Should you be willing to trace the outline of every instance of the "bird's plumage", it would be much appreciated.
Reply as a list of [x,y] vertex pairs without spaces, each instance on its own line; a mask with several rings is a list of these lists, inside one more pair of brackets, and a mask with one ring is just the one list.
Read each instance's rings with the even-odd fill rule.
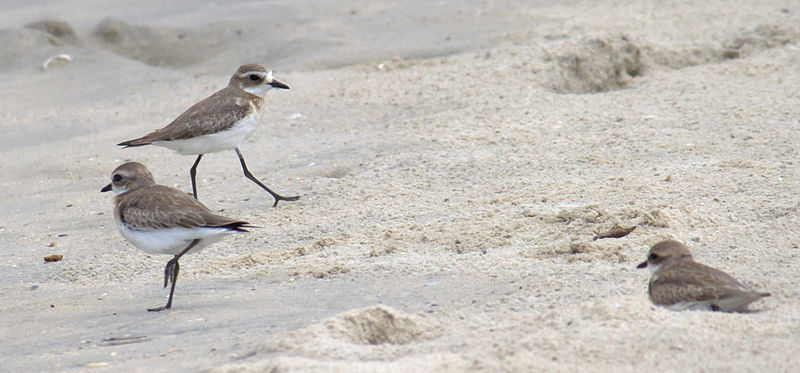
[[118,201],[115,210],[115,215],[121,223],[125,224],[132,229],[145,231],[175,228],[219,228],[226,227],[232,230],[245,231],[242,227],[248,223],[216,214],[211,211],[205,206],[190,196],[176,189],[161,185],[153,185],[126,192],[116,197]]
[[112,191],[116,194],[114,213],[117,226],[122,236],[136,247],[146,252],[157,254],[169,254],[175,256],[166,264],[164,286],[172,283],[169,299],[165,306],[148,310],[159,311],[171,308],[175,285],[179,271],[179,258],[186,254],[199,251],[211,244],[220,240],[226,235],[233,232],[248,232],[243,228],[252,227],[247,222],[226,217],[212,212],[204,205],[188,195],[176,189],[156,184],[152,175],[143,164],[136,162],[127,162],[117,167],[112,173],[110,184],[101,189],[101,192]]
[[691,303],[702,304],[707,303],[711,305],[721,303],[730,303],[734,299],[740,299],[749,303],[769,294],[752,291],[734,278],[721,270],[691,261],[685,261],[670,264],[663,267],[652,277],[649,286],[650,296],[657,305],[671,305],[684,302],[687,307]]
[[650,299],[656,304],[676,310],[700,308],[733,312],[746,310],[749,304],[770,294],[752,290],[728,274],[720,270],[694,261],[687,247],[676,241],[669,240],[660,242],[652,247],[648,256],[648,260],[640,264],[639,268],[650,267],[653,272],[648,287]]
[[234,86],[228,86],[216,92],[207,98],[192,106],[165,127],[154,131],[142,137],[117,144],[124,147],[131,147],[155,144],[160,142],[190,139],[230,130],[236,122],[250,115],[261,113],[264,103],[264,99]]
[[274,79],[273,72],[260,64],[247,64],[239,67],[231,77],[228,86],[192,106],[164,127],[151,132],[144,136],[116,144],[125,148],[152,145],[165,147],[173,150],[182,155],[198,155],[190,171],[193,195],[197,199],[196,173],[198,165],[204,154],[230,150],[235,150],[239,158],[242,169],[246,177],[271,194],[275,198],[274,207],[280,200],[295,201],[299,196],[284,197],[274,192],[255,177],[247,168],[240,148],[241,144],[251,136],[260,124],[265,105],[264,95],[272,88],[289,89],[288,85]]
[[121,234],[136,247],[146,252],[160,254],[176,254],[185,248],[192,240],[199,240],[189,252],[196,252],[221,239],[227,234],[233,232],[246,232],[246,228],[250,226],[247,222],[230,218],[214,213],[201,203],[190,196],[174,188],[156,184],[152,176],[145,166],[137,162],[129,162],[119,166],[112,174],[112,183],[102,190],[112,190],[117,194],[115,198],[115,219]]

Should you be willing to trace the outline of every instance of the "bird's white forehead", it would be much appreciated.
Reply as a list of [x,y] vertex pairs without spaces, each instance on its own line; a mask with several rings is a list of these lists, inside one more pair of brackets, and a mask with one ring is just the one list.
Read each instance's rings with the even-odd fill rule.
[[274,79],[273,73],[271,69],[269,69],[266,74],[265,79],[268,82],[272,82]]

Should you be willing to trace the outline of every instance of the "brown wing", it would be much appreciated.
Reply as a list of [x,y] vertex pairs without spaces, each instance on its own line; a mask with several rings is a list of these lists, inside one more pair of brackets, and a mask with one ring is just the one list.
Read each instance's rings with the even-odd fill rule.
[[160,185],[142,188],[126,193],[122,201],[117,208],[117,213],[121,222],[136,230],[153,230],[173,228],[221,227],[236,230],[247,226],[247,222],[237,220],[215,214],[199,202],[190,196],[176,189]]
[[263,99],[250,94],[235,87],[226,87],[191,107],[165,127],[140,138],[123,142],[117,145],[128,147],[146,145],[159,141],[180,140],[200,136],[225,130],[229,128],[237,121],[252,113],[255,109],[259,109],[263,104]]
[[752,292],[728,274],[720,270],[697,263],[680,263],[680,265],[666,267],[659,271],[650,284],[650,294],[656,304],[669,305],[684,301],[714,301],[734,296],[742,296]]

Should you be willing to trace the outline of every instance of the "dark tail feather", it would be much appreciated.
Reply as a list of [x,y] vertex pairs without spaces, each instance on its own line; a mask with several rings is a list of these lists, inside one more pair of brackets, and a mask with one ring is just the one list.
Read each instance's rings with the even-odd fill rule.
[[233,223],[217,226],[214,227],[217,228],[225,228],[232,231],[243,232],[247,232],[249,231],[243,228],[259,228],[261,227],[251,225],[247,222],[242,221],[238,221]]
[[152,142],[147,141],[143,140],[145,138],[137,138],[139,139],[130,140],[122,142],[117,144],[118,146],[122,146],[125,148],[142,146],[151,144]]

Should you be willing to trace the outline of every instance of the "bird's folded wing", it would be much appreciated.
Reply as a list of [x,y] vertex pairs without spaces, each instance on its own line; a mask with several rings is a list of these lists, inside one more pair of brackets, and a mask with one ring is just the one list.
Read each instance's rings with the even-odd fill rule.
[[694,266],[685,266],[679,270],[661,271],[651,285],[651,291],[654,297],[662,300],[666,305],[686,300],[697,301],[713,301],[743,294],[750,291],[731,276],[717,269],[693,262]]
[[236,92],[230,91],[226,88],[194,105],[188,109],[164,128],[155,131],[141,138],[141,142],[151,143],[158,141],[168,141],[186,139],[223,131],[228,129],[237,121],[254,112],[256,108],[249,100],[245,92]]
[[163,186],[153,186],[158,189],[159,193],[137,193],[126,198],[119,206],[119,213],[121,221],[133,230],[156,230],[174,228],[220,227],[238,222],[236,220],[215,214],[190,196],[176,189]]

